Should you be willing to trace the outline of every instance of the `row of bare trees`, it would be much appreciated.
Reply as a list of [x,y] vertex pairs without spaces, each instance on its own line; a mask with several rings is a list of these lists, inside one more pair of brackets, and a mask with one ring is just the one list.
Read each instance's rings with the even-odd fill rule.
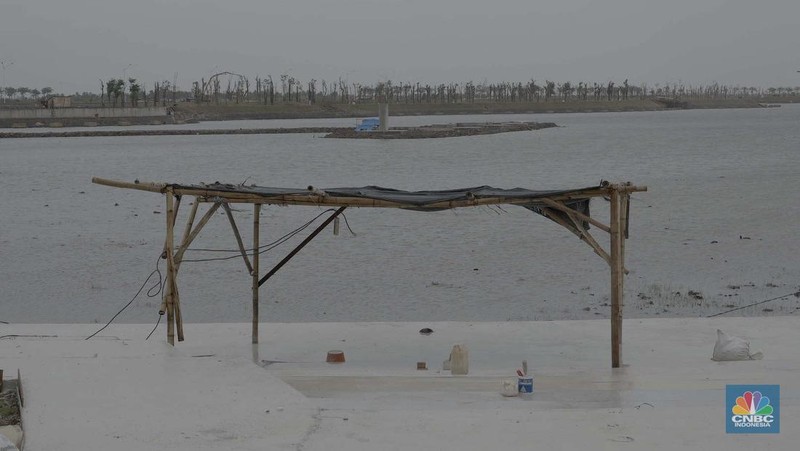
[[[373,84],[350,82],[341,77],[332,81],[311,79],[305,83],[284,72],[275,81],[271,75],[265,77],[255,76],[253,84],[247,76],[230,72],[221,72],[194,82],[190,91],[180,91],[175,82],[163,81],[154,83],[149,90],[134,78],[100,80],[101,95],[81,93],[82,103],[98,103],[108,107],[166,106],[181,100],[189,100],[199,103],[226,104],[344,104],[384,102],[414,104],[450,104],[483,102],[508,103],[516,102],[619,101],[657,97],[681,100],[694,100],[728,98],[757,98],[771,96],[800,96],[800,87],[778,87],[764,88],[718,84],[694,85],[682,83],[630,84],[627,79],[619,83],[612,81],[603,82],[539,81],[533,79],[523,82],[456,82],[433,84],[414,82],[381,81]],[[20,101],[44,99],[54,93],[52,88],[32,89],[21,87],[3,87],[0,91],[8,99]]]
[[332,81],[312,79],[305,83],[288,74],[282,74],[276,83],[270,75],[264,78],[256,76],[252,85],[246,76],[223,71],[207,80],[193,82],[192,97],[194,101],[218,104],[239,103],[303,103],[307,104],[324,103],[371,103],[382,101],[393,103],[436,103],[513,102],[622,101],[635,98],[662,97],[677,99],[707,99],[738,97],[761,97],[769,95],[800,95],[800,87],[764,88],[722,85],[717,83],[706,85],[693,85],[682,83],[630,84],[627,79],[621,82],[557,82],[549,80],[539,81],[534,79],[524,82],[451,82],[432,85],[418,82],[394,82],[390,80],[370,84],[350,82],[342,78]]

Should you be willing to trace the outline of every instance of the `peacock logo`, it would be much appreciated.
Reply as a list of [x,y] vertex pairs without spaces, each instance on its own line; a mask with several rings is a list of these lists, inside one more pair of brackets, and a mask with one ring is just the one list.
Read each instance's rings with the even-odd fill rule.
[[753,392],[747,391],[741,396],[737,397],[736,404],[732,408],[732,413],[735,415],[758,415],[765,416],[773,414],[773,408],[770,404],[770,399],[758,391]]

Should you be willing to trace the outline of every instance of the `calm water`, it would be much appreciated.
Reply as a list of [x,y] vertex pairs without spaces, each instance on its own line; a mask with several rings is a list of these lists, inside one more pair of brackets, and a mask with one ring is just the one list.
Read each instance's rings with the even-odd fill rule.
[[[631,238],[628,243],[626,316],[702,315],[797,291],[800,283],[800,240],[796,237],[800,206],[796,190],[800,165],[800,104],[766,109],[584,114],[393,118],[393,125],[474,121],[529,120],[557,122],[562,128],[478,137],[401,141],[326,140],[314,135],[271,135],[34,139],[0,140],[0,178],[4,189],[0,233],[0,320],[11,322],[104,322],[132,298],[154,266],[163,245],[165,199],[157,194],[116,189],[90,184],[93,175],[112,179],[195,183],[216,181],[289,187],[378,185],[402,189],[446,189],[480,185],[539,189],[583,187],[605,179],[647,185],[651,191],[635,195],[631,208]],[[606,264],[574,236],[554,224],[519,207],[481,208],[432,213],[353,208],[345,213],[356,235],[323,233],[261,289],[263,321],[458,320],[534,320],[608,317],[608,270]],[[250,314],[250,278],[240,258],[222,262],[184,264],[179,276],[186,322],[247,321]],[[262,243],[277,239],[323,211],[314,207],[265,207],[262,213]],[[201,234],[194,247],[233,249],[236,245],[225,216],[217,216]],[[117,321],[154,322],[160,300],[141,295]],[[302,125],[351,125],[351,120],[258,121],[206,124],[202,127],[260,127]],[[796,314],[800,300],[793,297],[738,312],[746,314]],[[262,272],[281,259],[302,236],[262,257]],[[236,214],[246,242],[251,237],[252,209],[244,205]],[[597,200],[591,208],[602,219],[609,204]],[[192,251],[186,258],[216,257],[222,255]],[[702,293],[702,301],[685,296],[688,289]],[[597,239],[607,243],[607,235],[595,229]]]

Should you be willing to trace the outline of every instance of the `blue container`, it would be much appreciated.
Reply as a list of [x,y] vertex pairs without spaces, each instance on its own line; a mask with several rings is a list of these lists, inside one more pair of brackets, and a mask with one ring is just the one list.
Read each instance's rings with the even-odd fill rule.
[[518,390],[520,394],[532,394],[534,389],[533,384],[533,376],[529,376],[525,376],[519,377],[518,382]]
[[354,130],[360,132],[365,131],[371,131],[376,130],[380,127],[380,122],[379,118],[367,118],[362,120],[361,124],[358,125]]

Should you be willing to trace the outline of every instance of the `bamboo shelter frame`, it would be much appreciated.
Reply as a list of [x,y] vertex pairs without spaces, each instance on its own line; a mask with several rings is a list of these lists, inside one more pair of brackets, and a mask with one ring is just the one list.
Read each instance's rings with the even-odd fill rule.
[[[464,207],[508,204],[535,207],[535,211],[557,223],[577,236],[608,264],[610,269],[611,327],[611,340],[612,368],[619,368],[622,363],[621,346],[622,336],[624,275],[628,273],[625,267],[625,242],[629,234],[630,197],[632,193],[647,191],[647,187],[626,183],[612,184],[604,181],[600,186],[574,191],[560,191],[540,196],[535,199],[507,196],[472,197],[428,203],[423,207],[401,201],[350,196],[345,194],[332,195],[309,186],[307,191],[289,190],[285,193],[267,196],[254,192],[220,189],[213,186],[190,186],[162,183],[123,182],[95,177],[91,182],[102,185],[164,194],[166,198],[166,235],[162,258],[167,261],[166,282],[159,315],[167,314],[167,342],[174,346],[176,333],[179,342],[184,340],[182,315],[177,277],[186,250],[219,208],[223,208],[232,229],[242,258],[252,278],[252,344],[259,342],[259,288],[348,207],[397,208],[431,211]],[[329,217],[285,257],[264,275],[260,277],[259,247],[260,243],[260,214],[262,205],[300,205],[338,207]],[[253,204],[254,213],[252,254],[248,254],[229,204]],[[610,200],[609,224],[605,224],[569,206],[569,201],[590,199],[600,197]],[[192,196],[196,199],[192,204],[179,244],[175,247],[175,228],[182,196]],[[588,230],[588,223],[609,234],[608,252],[604,249]],[[195,225],[200,202],[211,205]]]

